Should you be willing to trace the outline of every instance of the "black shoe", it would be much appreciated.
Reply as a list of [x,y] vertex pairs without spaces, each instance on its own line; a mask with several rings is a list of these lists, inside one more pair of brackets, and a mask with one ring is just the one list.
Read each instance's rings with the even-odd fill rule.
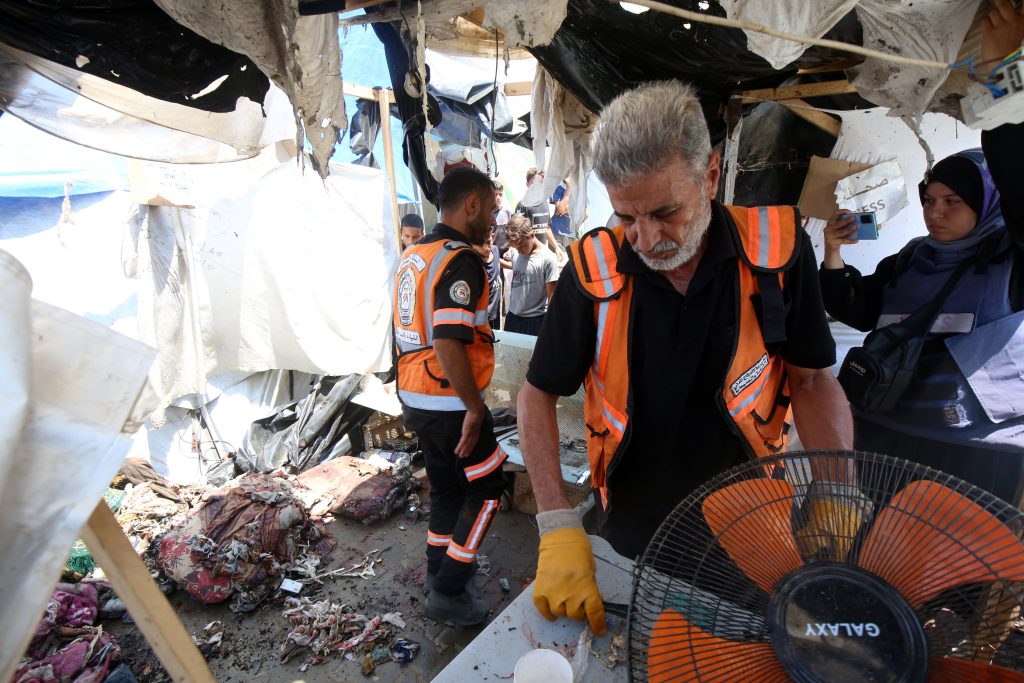
[[437,621],[448,622],[461,626],[471,626],[479,624],[485,620],[489,610],[482,602],[465,591],[458,596],[450,596],[431,590],[426,602],[425,613],[427,617]]
[[425,583],[425,587],[424,594],[427,595],[433,590],[433,585],[436,578],[437,574],[428,571],[426,574]]

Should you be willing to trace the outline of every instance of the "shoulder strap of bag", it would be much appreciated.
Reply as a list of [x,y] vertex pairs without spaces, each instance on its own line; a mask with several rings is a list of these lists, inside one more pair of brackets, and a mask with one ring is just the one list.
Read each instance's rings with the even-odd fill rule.
[[975,258],[966,258],[959,264],[934,299],[899,323],[884,328],[901,339],[909,339],[925,336],[932,327],[941,310],[943,304],[958,282],[974,262]]

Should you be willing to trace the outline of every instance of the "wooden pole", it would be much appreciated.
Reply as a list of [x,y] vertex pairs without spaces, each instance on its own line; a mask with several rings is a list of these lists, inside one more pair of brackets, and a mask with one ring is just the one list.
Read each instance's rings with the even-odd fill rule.
[[401,254],[401,233],[397,194],[397,185],[395,173],[395,164],[393,154],[390,113],[389,91],[382,89],[376,89],[376,98],[380,109],[381,129],[383,140],[385,165],[390,187],[391,204],[394,218],[394,226],[398,249]]
[[217,683],[210,669],[168,601],[153,580],[148,569],[132,547],[105,501],[101,499],[82,530],[82,537],[97,563],[108,577],[117,595],[123,602],[139,628],[173,680],[180,683]]

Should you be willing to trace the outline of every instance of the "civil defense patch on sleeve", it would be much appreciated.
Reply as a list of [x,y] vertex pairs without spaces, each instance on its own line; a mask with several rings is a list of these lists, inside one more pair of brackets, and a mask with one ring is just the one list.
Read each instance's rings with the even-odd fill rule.
[[471,292],[469,284],[463,280],[459,280],[452,284],[449,291],[450,297],[454,303],[464,306],[470,304],[470,294]]

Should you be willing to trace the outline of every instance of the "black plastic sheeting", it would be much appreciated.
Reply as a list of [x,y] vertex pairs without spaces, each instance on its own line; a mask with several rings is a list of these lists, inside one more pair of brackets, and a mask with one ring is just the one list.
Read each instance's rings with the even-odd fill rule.
[[[796,64],[775,71],[763,58],[749,51],[743,31],[693,22],[687,30],[682,19],[653,10],[635,15],[606,0],[569,0],[566,18],[550,45],[529,49],[543,67],[586,106],[598,114],[606,104],[627,89],[651,80],[678,79],[693,83],[698,91],[714,144],[722,142],[726,131],[724,115],[729,96],[736,91],[779,86],[796,76],[798,67],[818,67],[849,60],[849,56],[818,48],[808,49]],[[810,155],[827,155],[835,139],[785,110],[771,115],[761,112],[745,124],[746,137],[741,138],[740,168],[750,168],[737,178],[736,203],[796,201]],[[428,200],[435,200],[436,184],[423,163],[422,118],[418,102],[406,96],[402,90],[409,63],[408,48],[401,43],[399,23],[373,25],[384,45],[402,118],[406,123],[406,162],[419,181]],[[862,43],[862,29],[852,11],[825,35],[829,38],[855,44]],[[700,0],[669,0],[670,5],[725,17],[725,10],[714,0],[702,9]],[[814,104],[841,109],[871,105],[857,96],[844,96],[830,100],[816,99]],[[483,124],[490,122],[488,113],[457,111]],[[523,136],[514,141],[525,145],[529,137]],[[745,109],[748,114],[758,105],[750,104]]]
[[[243,96],[262,104],[269,87],[269,80],[248,58],[209,41],[177,23],[150,0],[0,0],[0,42],[32,54],[130,88],[150,97],[207,111],[221,113],[234,111],[237,98]],[[200,97],[192,97],[226,74],[226,79],[217,88]],[[79,68],[75,62],[80,57],[88,58],[88,63]]]
[[357,390],[363,375],[354,374],[344,377],[328,377],[321,380],[306,397],[282,408],[275,415],[252,423],[235,457],[235,467],[241,473],[252,471],[268,473],[284,466],[294,472],[302,472],[335,457],[348,454],[361,443],[362,429],[372,413],[372,409],[350,402],[350,398]]
[[733,204],[741,206],[796,205],[803,187],[811,155],[829,157],[836,141],[835,137],[795,115],[784,106],[773,103],[762,103],[753,108],[744,118],[740,139]]
[[[697,88],[714,143],[724,136],[725,126],[722,114],[730,92],[776,86],[797,73],[796,65],[776,71],[763,58],[747,50],[746,35],[740,30],[693,22],[687,30],[684,19],[653,10],[637,15],[605,0],[570,0],[566,18],[550,45],[529,49],[543,67],[592,111],[598,112],[620,93],[644,82],[666,79],[678,79],[692,83]],[[687,10],[725,17],[726,13],[718,2],[697,0],[666,0],[668,4]],[[852,12],[826,36],[860,44],[860,26]],[[801,59],[801,65],[818,65],[832,62],[842,57],[827,51],[809,50]]]
[[[403,159],[422,190],[424,198],[436,205],[436,200],[438,184],[429,171],[423,141],[423,135],[426,128],[421,99],[411,97],[406,93],[404,85],[410,62],[408,50],[402,40],[398,22],[372,24],[374,31],[384,47],[393,91],[403,125]],[[437,125],[441,120],[440,110],[435,99],[428,111],[433,125]]]
[[349,146],[352,153],[359,156],[351,163],[376,168],[380,168],[379,164],[373,154],[373,148],[380,129],[380,108],[377,102],[370,100],[358,100],[356,110],[351,119],[349,127]]

